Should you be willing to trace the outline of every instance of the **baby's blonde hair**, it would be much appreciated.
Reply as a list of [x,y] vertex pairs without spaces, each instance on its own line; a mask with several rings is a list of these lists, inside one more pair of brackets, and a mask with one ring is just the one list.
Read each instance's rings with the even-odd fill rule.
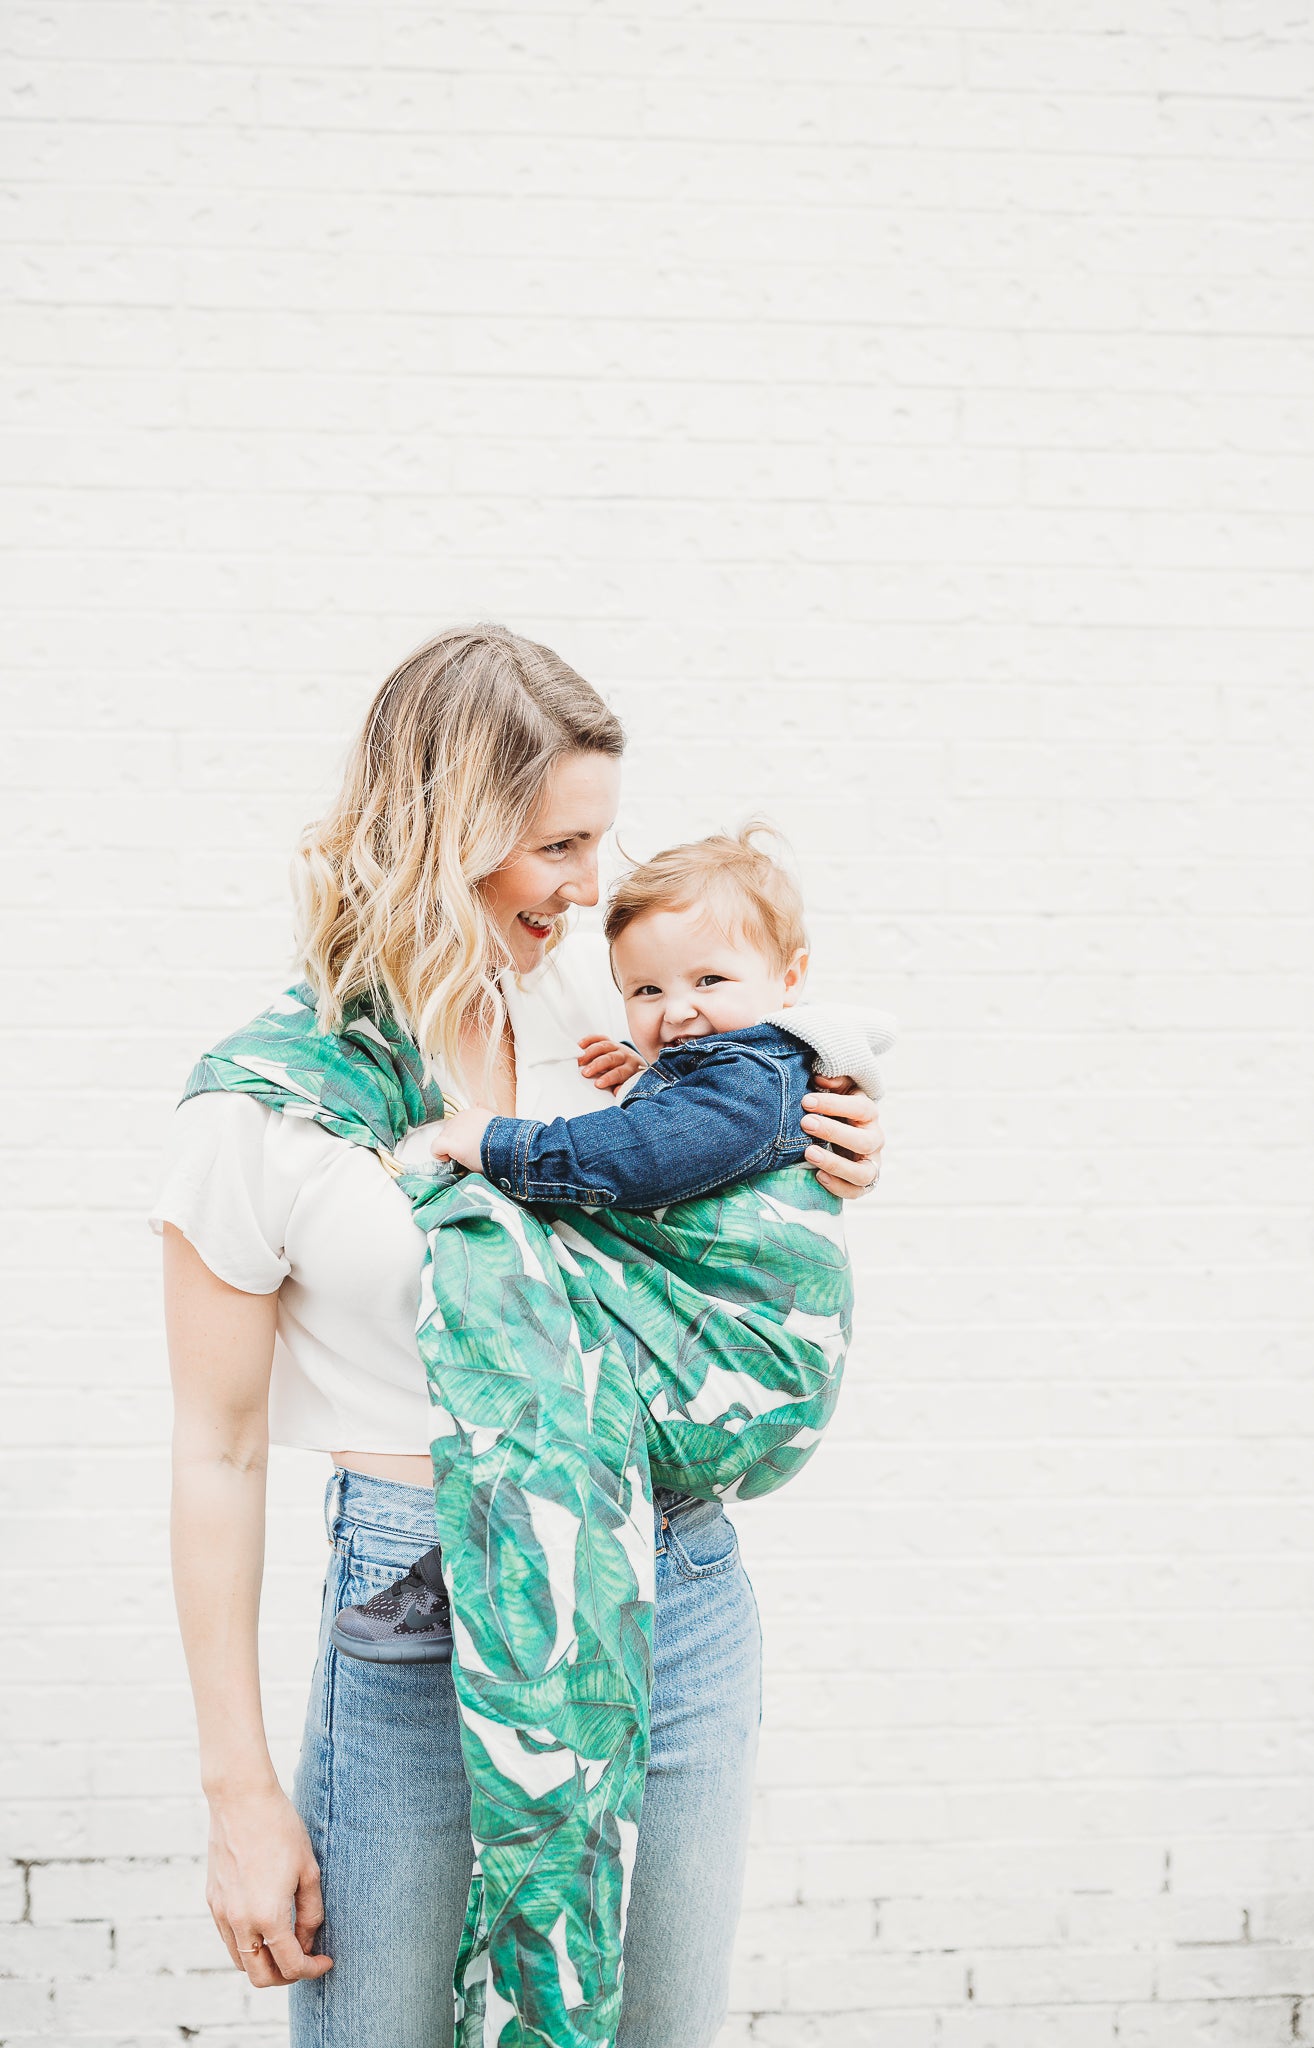
[[492,624],[443,632],[408,656],[379,689],[349,755],[341,791],[326,815],[306,828],[293,861],[299,963],[314,993],[321,1029],[340,1030],[346,1003],[362,993],[389,1007],[423,1052],[427,1075],[440,1060],[454,1077],[461,1072],[460,1038],[474,1024],[486,1035],[488,1077],[506,1012],[496,978],[511,956],[484,908],[479,886],[520,849],[555,762],[572,750],[620,756],[624,745],[622,727],[594,690],[553,651]]
[[737,929],[781,970],[808,944],[801,894],[791,873],[756,843],[761,836],[781,840],[769,825],[756,819],[743,826],[737,835],[717,834],[666,849],[633,869],[611,890],[604,924],[605,936],[611,945],[628,926],[651,911],[684,909],[706,901],[723,927]]

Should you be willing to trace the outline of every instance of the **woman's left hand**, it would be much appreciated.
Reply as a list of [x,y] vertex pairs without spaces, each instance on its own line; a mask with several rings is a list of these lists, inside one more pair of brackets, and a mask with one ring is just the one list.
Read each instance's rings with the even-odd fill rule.
[[[880,1175],[880,1155],[885,1141],[875,1101],[856,1090],[848,1077],[812,1076],[812,1091],[803,1098],[803,1128],[810,1141],[804,1159],[817,1170],[818,1181],[830,1192],[843,1198],[857,1198],[874,1186]],[[826,1150],[824,1141],[840,1149]]]

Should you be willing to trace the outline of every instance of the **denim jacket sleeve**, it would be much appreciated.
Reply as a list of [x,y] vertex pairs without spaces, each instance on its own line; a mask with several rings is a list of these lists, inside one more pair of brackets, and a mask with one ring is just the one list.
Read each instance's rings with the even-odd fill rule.
[[789,1090],[781,1063],[757,1051],[724,1045],[705,1054],[683,1052],[677,1065],[687,1069],[656,1088],[640,1086],[622,1105],[550,1123],[495,1116],[485,1130],[481,1150],[484,1172],[497,1186],[523,1200],[642,1209],[657,1207],[726,1186],[769,1167],[784,1133]]

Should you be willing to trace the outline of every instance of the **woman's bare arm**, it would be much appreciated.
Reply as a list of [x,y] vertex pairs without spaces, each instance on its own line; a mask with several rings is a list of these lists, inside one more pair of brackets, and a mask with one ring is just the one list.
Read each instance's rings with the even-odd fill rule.
[[324,1973],[330,1960],[308,1953],[323,1919],[318,1870],[303,1823],[281,1789],[269,1755],[260,1696],[257,1631],[263,1563],[268,1436],[267,1405],[278,1296],[248,1294],[217,1279],[179,1230],[166,1224],[164,1250],[166,1323],[175,1402],[172,1538],[175,1596],[196,1707],[202,1778],[212,1817],[207,1900],[231,1957],[256,1985],[270,1986]]

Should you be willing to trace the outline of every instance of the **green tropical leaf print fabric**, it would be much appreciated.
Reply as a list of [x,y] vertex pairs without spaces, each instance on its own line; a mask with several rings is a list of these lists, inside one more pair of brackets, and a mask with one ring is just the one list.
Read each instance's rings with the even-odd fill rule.
[[851,1288],[836,1201],[805,1167],[787,1168],[717,1194],[648,1213],[519,1206],[478,1174],[456,1177],[449,1167],[403,1168],[391,1155],[409,1128],[441,1114],[441,1093],[423,1080],[419,1051],[392,1021],[357,1003],[335,1036],[318,1032],[310,989],[300,985],[198,1062],[185,1092],[240,1091],[377,1152],[405,1195],[426,1242],[416,1333],[434,1410],[435,1520],[453,1612],[454,1673],[476,1861],[454,1985],[458,2048],[608,2048],[620,2021],[622,1939],[648,1758],[654,1585],[652,1485],[702,1497],[755,1497],[783,1485],[807,1461],[835,1405],[850,1326]]

